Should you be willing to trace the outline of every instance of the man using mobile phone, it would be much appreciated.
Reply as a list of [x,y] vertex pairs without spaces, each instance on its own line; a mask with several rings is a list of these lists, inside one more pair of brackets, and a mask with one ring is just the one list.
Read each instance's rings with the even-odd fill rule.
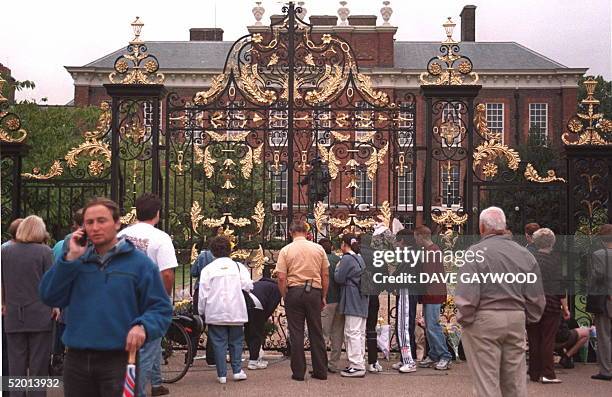
[[64,392],[66,397],[77,397],[98,395],[102,389],[106,395],[121,395],[129,352],[136,352],[146,341],[155,340],[163,336],[171,322],[172,308],[162,284],[157,267],[146,255],[136,249],[130,241],[118,238],[117,233],[120,227],[120,213],[118,205],[107,198],[97,198],[90,201],[83,209],[85,231],[91,244],[82,247],[78,242],[85,232],[81,229],[75,231],[70,239],[68,251],[43,277],[39,289],[42,301],[49,306],[64,308],[69,306],[63,342],[68,347],[64,368]]
[[[135,204],[138,222],[122,230],[118,235],[123,236],[149,257],[158,267],[167,294],[171,296],[174,283],[174,270],[178,265],[173,244],[169,235],[154,226],[159,222],[162,203],[157,195],[150,193],[146,193],[136,199]],[[151,396],[168,395],[170,391],[162,383],[160,360],[161,360],[161,338],[147,342],[140,351],[139,362],[140,370],[138,382],[139,396],[145,397],[147,384],[151,382]]]

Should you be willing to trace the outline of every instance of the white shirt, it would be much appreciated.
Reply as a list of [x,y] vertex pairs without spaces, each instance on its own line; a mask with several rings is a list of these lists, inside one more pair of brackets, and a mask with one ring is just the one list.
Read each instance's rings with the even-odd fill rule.
[[124,236],[133,243],[135,247],[146,254],[158,267],[160,272],[164,270],[174,268],[178,266],[177,260],[173,244],[169,235],[161,230],[147,223],[139,222],[124,229],[118,233],[118,237]]

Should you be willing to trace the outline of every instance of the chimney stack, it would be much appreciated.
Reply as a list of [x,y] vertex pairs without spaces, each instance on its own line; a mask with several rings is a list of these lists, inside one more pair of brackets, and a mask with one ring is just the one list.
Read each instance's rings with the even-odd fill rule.
[[472,5],[465,5],[460,15],[461,19],[461,42],[475,42],[475,14],[476,6]]
[[190,41],[223,41],[223,29],[219,28],[192,28],[189,30],[190,34]]

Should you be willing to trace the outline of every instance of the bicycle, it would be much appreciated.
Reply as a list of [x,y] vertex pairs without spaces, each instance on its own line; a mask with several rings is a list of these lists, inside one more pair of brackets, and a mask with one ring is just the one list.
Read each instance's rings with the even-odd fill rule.
[[203,324],[201,318],[195,315],[174,315],[168,330],[162,339],[162,352],[161,369],[162,381],[165,383],[173,383],[177,382],[185,376],[190,366],[192,365],[197,348],[194,344],[194,340],[193,335],[200,335],[203,329]]

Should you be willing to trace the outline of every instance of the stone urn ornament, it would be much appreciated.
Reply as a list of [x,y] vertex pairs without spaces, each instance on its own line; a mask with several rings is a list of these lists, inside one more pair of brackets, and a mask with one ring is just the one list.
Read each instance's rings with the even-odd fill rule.
[[260,5],[263,3],[261,2],[255,2],[256,6],[252,8],[252,12],[254,16],[256,21],[255,26],[261,26],[262,24],[261,20],[265,11],[264,7]]
[[393,9],[388,5],[390,5],[390,1],[383,1],[383,6],[380,10],[383,20],[384,21],[383,26],[390,26],[389,20],[393,12]]
[[347,19],[350,13],[350,10],[346,7],[347,3],[347,1],[341,1],[339,2],[341,6],[338,10],[338,16],[339,14],[340,21],[338,25],[343,26],[347,26],[348,24]]
[[307,9],[304,7],[305,3],[304,1],[299,1],[297,4],[299,9],[302,10],[296,15],[302,20],[304,20],[307,14]]

